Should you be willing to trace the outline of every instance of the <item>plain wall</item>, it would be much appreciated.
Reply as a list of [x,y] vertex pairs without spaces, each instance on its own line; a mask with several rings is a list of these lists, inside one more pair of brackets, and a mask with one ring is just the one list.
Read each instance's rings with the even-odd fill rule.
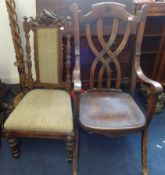
[[[17,67],[14,66],[14,62],[16,61],[15,57],[15,53],[13,45],[11,33],[9,24],[8,15],[6,7],[5,0],[0,0],[0,14],[1,18],[0,23],[0,66],[0,79],[5,83],[12,84],[19,83],[19,76],[17,71]],[[27,0],[29,1],[21,0],[15,0],[16,6],[16,10],[18,17],[18,21],[21,31],[21,38],[23,38],[23,30],[22,28],[23,16],[35,16],[36,14],[36,4],[35,0]]]

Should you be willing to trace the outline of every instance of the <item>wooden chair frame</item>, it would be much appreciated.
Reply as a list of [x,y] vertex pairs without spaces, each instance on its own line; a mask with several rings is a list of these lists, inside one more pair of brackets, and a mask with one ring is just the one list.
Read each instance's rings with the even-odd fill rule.
[[[24,96],[31,90],[35,88],[59,89],[63,89],[69,92],[71,88],[71,77],[70,73],[71,63],[70,61],[71,57],[71,47],[70,43],[71,35],[71,21],[69,17],[68,18],[58,17],[53,13],[45,10],[43,13],[35,18],[29,18],[25,17],[23,25],[25,34],[25,38],[26,46],[25,44],[26,54],[26,60],[23,55],[23,50],[21,46],[20,32],[17,19],[17,15],[15,11],[15,4],[14,0],[6,0],[7,10],[8,10],[9,18],[13,40],[14,48],[15,46],[16,58],[17,60],[15,64],[18,68],[20,79],[20,83],[22,91],[21,93],[17,95],[13,102],[14,107],[16,107]],[[60,67],[59,72],[59,83],[55,84],[47,83],[42,83],[40,82],[38,62],[37,48],[34,46],[34,56],[36,64],[35,63],[36,76],[36,80],[33,80],[32,73],[31,49],[30,44],[30,31],[33,31],[35,35],[36,29],[40,27],[42,28],[46,27],[51,28],[59,28],[59,35],[58,42],[60,50],[59,49],[58,66]],[[20,153],[17,146],[16,137],[42,138],[55,139],[60,139],[64,140],[66,144],[67,154],[67,160],[72,162],[73,157],[73,153],[75,145],[75,138],[74,127],[72,133],[67,134],[65,133],[56,133],[54,132],[50,133],[43,132],[29,131],[9,130],[2,128],[2,137],[7,138],[11,148],[12,154],[15,158],[19,157]],[[62,80],[63,60],[63,44],[62,40],[63,36],[62,33],[65,33],[66,43],[66,49],[65,54],[66,60],[66,80]],[[35,36],[33,41],[38,40]],[[25,68],[27,65],[27,74]]]
[[[94,75],[96,64],[101,60],[102,65],[98,80],[98,90],[103,89],[102,84],[104,69],[106,69],[107,75],[107,82],[106,86],[107,90],[111,87],[110,81],[112,80],[110,67],[108,67],[110,62],[113,61],[116,67],[118,74],[117,72],[116,84],[115,88],[120,91],[121,73],[117,59],[116,59],[118,55],[124,47],[130,33],[130,25],[135,24],[137,25],[136,41],[136,45],[133,58],[132,68],[131,85],[130,89],[132,95],[134,94],[136,85],[136,76],[140,81],[140,82],[148,84],[150,88],[150,94],[148,106],[148,109],[146,113],[146,125],[142,128],[138,129],[124,130],[115,130],[114,132],[97,128],[93,128],[85,127],[80,124],[84,129],[91,133],[95,133],[113,136],[124,134],[131,132],[139,131],[142,132],[142,161],[143,175],[148,175],[147,160],[147,140],[148,130],[155,108],[158,96],[163,90],[161,85],[157,82],[152,80],[145,76],[140,66],[141,47],[145,25],[147,9],[148,9],[145,4],[136,16],[131,14],[127,12],[124,5],[116,3],[109,2],[93,4],[90,12],[84,15],[79,13],[82,11],[79,9],[78,5],[74,3],[71,7],[72,14],[73,16],[72,21],[74,34],[75,50],[75,66],[73,72],[74,91],[75,91],[77,97],[77,101],[79,101],[79,97],[81,90],[82,85],[80,75],[81,75],[80,62],[80,24],[84,24],[86,29],[86,35],[88,42],[90,48],[96,57],[91,67],[90,82],[90,91],[95,91],[94,84]],[[118,26],[118,21],[117,23],[116,18],[123,20],[128,22],[127,29],[124,35],[124,38],[120,45],[116,51],[112,52],[111,47],[115,39]],[[102,28],[102,24],[101,17],[113,17],[114,15],[115,19],[112,24],[114,27],[112,30],[112,34],[108,42],[106,43],[103,38]],[[97,25],[97,34],[100,44],[103,48],[101,52],[98,51],[93,44],[91,34],[90,21],[99,19]],[[107,60],[103,59],[103,54],[107,54],[109,57]]]

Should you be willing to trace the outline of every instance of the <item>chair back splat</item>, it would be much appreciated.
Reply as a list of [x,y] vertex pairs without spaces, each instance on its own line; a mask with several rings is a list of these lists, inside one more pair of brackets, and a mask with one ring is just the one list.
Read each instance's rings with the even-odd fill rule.
[[[73,73],[74,90],[75,90],[79,104],[79,122],[81,127],[90,133],[102,134],[108,136],[120,136],[135,132],[142,132],[142,159],[143,175],[148,175],[147,164],[147,136],[148,130],[155,108],[158,96],[162,91],[161,85],[145,76],[140,66],[141,47],[145,25],[147,9],[145,4],[140,11],[135,15],[130,14],[126,9],[126,6],[118,3],[108,2],[93,4],[90,12],[86,14],[80,11],[78,5],[74,3],[71,8],[73,14],[72,19],[75,47],[75,67]],[[136,83],[136,78],[137,76],[142,83],[146,83],[150,88],[150,97],[147,114],[145,116],[132,97],[135,91]],[[132,51],[131,58],[128,60],[132,61],[132,70],[130,70],[130,87],[131,95],[122,91],[122,82],[123,68],[121,65],[126,58],[128,49]],[[83,63],[83,59],[88,59],[90,63],[91,67],[89,72],[85,72],[89,75],[90,82],[89,87],[85,93],[81,93],[81,74],[85,70],[81,69],[80,62]],[[82,56],[82,47],[80,37],[86,37],[87,45],[83,44],[93,53],[87,58]],[[132,34],[136,38],[134,43],[130,45],[129,41]],[[82,32],[80,36],[80,31]]]
[[[145,8],[136,16],[131,14],[127,12],[125,5],[120,4],[116,3],[107,2],[103,3],[94,4],[90,12],[84,15],[81,14],[79,9],[77,5],[75,4],[72,5],[73,19],[73,23],[76,24],[74,29],[75,37],[75,46],[77,50],[76,53],[79,51],[80,42],[79,38],[80,34],[79,32],[80,26],[85,30],[84,35],[86,36],[87,42],[95,58],[82,58],[85,59],[91,59],[92,61],[90,72],[90,89],[96,88],[100,88],[104,87],[108,88],[112,87],[112,81],[113,83],[113,87],[120,89],[121,79],[121,71],[122,73],[120,62],[123,58],[121,58],[121,54],[127,46],[129,41],[129,36],[131,35],[134,28],[137,27],[137,32],[140,30],[138,37],[138,46],[141,47],[141,43],[143,35],[144,27],[145,22],[145,18],[144,11],[145,13]],[[132,79],[136,79],[135,78],[134,74],[132,78]],[[129,48],[133,50],[133,47]],[[135,83],[133,80],[132,84]]]

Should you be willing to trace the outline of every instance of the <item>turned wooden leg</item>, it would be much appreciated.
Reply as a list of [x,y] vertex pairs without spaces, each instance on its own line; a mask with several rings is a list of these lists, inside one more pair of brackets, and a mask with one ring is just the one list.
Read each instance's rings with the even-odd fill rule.
[[143,175],[148,175],[148,171],[147,160],[147,143],[148,129],[144,129],[144,131],[142,133],[142,167]]
[[17,145],[17,143],[16,139],[13,134],[11,136],[10,134],[7,138],[9,144],[11,149],[12,154],[14,158],[18,158],[20,155]]
[[66,140],[66,144],[67,156],[67,161],[70,162],[73,160],[73,156],[74,146],[74,136],[67,136]]
[[77,175],[78,171],[78,129],[75,133],[75,142],[73,156],[73,175]]
[[75,122],[74,120],[75,124],[74,122],[75,129],[74,131],[75,135],[73,136],[75,136],[74,143],[73,160],[73,165],[72,163],[73,169],[73,175],[78,175],[78,151],[79,143],[78,145],[79,141],[79,96],[80,94],[75,92],[75,99],[73,100],[74,102],[74,116]]

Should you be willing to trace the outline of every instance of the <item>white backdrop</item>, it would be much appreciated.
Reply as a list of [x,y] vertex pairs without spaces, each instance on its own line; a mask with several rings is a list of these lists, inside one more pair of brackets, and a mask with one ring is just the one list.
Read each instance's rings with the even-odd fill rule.
[[[0,14],[1,18],[0,23],[0,78],[2,81],[2,82],[11,84],[18,83],[19,83],[19,78],[18,74],[17,69],[14,65],[15,59],[15,54],[13,45],[12,40],[9,24],[8,16],[6,7],[5,0],[0,0]],[[23,16],[35,16],[36,14],[36,5],[35,0],[27,0],[29,1],[21,0],[15,0],[16,4],[16,8],[18,17],[19,25],[21,28],[21,37],[23,37],[22,26]]]

